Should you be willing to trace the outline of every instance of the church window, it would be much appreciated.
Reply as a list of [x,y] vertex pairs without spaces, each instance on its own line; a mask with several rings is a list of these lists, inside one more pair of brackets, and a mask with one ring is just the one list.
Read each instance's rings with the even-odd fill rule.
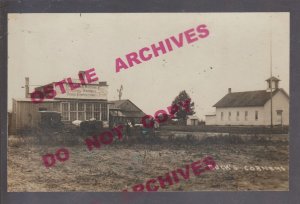
[[258,120],[258,111],[255,111],[255,120]]
[[245,111],[245,121],[249,120],[248,119],[248,111]]

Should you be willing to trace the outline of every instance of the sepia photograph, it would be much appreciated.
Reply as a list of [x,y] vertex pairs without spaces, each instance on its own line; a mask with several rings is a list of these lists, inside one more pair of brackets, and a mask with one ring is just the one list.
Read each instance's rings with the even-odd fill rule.
[[187,192],[210,191],[289,191],[290,45],[290,16],[288,12],[234,13],[8,13],[8,117],[7,192]]

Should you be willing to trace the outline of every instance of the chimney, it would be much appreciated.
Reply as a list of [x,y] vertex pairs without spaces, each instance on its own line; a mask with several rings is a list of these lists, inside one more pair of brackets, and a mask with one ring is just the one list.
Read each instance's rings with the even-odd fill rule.
[[108,86],[106,81],[103,81],[98,83],[100,84],[98,85],[103,86]]
[[25,98],[30,98],[29,91],[29,77],[25,77]]
[[230,95],[231,91],[231,88],[228,88],[228,92]]

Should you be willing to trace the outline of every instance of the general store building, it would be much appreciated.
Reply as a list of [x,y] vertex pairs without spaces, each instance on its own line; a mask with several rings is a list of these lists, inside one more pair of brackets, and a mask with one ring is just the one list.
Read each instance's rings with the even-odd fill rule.
[[[109,122],[109,105],[107,97],[108,91],[108,86],[106,82],[95,82],[83,85],[76,89],[71,91],[68,83],[63,84],[66,90],[66,93],[62,94],[57,87],[55,89],[58,94],[52,99],[46,99],[41,103],[32,103],[29,92],[29,78],[25,78],[25,98],[13,99],[12,118],[12,122],[11,126],[13,130],[18,130],[37,127],[39,125],[40,117],[39,111],[56,111],[61,113],[63,123],[70,123],[75,120],[83,121],[93,119],[104,122],[102,123],[108,126]],[[72,79],[73,83],[80,83],[80,79]],[[44,86],[35,88],[35,90],[43,89]],[[53,85],[55,82],[49,83]]]

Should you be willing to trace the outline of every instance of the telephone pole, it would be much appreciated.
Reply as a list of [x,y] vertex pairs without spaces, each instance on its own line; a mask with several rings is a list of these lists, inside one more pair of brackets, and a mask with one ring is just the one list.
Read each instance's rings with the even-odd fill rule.
[[272,86],[272,76],[273,78],[272,73],[272,17],[271,15],[271,19],[270,26],[271,24],[270,28],[271,26],[270,33],[270,90],[271,88],[270,95],[270,109],[271,123],[270,125],[272,129],[273,127],[273,110],[272,95],[273,90],[271,89],[273,89]]
[[123,88],[122,84],[120,88],[121,89],[117,89],[119,100],[121,100]]

